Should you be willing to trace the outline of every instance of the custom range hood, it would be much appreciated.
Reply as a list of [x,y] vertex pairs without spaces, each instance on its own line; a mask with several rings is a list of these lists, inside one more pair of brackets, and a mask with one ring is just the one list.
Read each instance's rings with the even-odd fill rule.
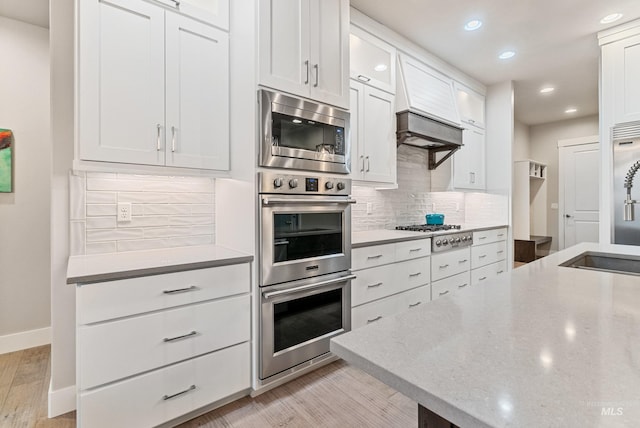
[[462,133],[453,84],[452,80],[423,63],[407,55],[402,54],[398,56],[397,119],[397,145],[409,145],[429,150],[429,170],[435,169],[455,153],[462,145]]

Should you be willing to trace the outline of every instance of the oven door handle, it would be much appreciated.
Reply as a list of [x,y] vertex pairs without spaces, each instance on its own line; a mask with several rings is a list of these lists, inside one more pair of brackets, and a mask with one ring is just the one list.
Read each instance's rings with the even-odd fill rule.
[[354,199],[330,199],[326,198],[322,199],[295,199],[275,198],[271,198],[263,197],[262,200],[263,205],[290,204],[355,204],[357,201]]
[[268,292],[262,292],[264,298],[268,299],[279,296],[313,289],[323,287],[329,285],[347,281],[355,279],[357,275],[349,275],[338,278],[324,281],[312,284],[287,289]]

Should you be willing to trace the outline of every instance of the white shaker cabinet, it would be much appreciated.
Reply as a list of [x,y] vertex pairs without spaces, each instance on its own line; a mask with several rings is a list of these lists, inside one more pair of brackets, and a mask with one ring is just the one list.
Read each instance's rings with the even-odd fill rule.
[[351,85],[351,112],[351,178],[355,180],[385,184],[396,184],[396,149],[394,96],[388,93],[352,80]]
[[174,8],[182,14],[226,30],[229,30],[229,0],[155,0],[161,3]]
[[457,82],[454,83],[458,108],[461,121],[475,126],[482,129],[485,129],[485,96]]
[[486,187],[486,152],[485,131],[477,127],[463,124],[469,129],[463,129],[463,142],[464,146],[457,151],[453,157],[453,187],[457,189],[465,189],[484,190]]
[[[622,123],[640,120],[640,72],[640,25],[635,28],[601,39],[600,43],[612,41],[612,42],[602,45],[602,71],[601,76],[603,88],[613,101],[613,115],[615,123]],[[625,37],[619,40],[611,41],[616,37],[621,37]],[[629,37],[629,34],[636,34]]]
[[78,152],[80,160],[224,170],[228,169],[229,131],[228,119],[229,101],[228,33],[180,14],[158,4],[137,0],[79,1],[78,114]]
[[352,25],[350,37],[350,78],[393,94],[396,92],[396,48],[391,45],[372,35],[366,31]]
[[259,47],[260,63],[259,83],[271,88],[347,109],[349,108],[349,4],[347,0],[266,0],[259,2]]

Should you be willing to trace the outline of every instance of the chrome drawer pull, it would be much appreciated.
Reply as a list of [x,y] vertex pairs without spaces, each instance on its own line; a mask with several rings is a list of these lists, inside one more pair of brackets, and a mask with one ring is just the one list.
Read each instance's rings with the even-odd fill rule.
[[379,316],[375,317],[377,318],[369,319],[368,318],[367,323],[372,323],[377,321],[383,318],[382,317],[381,315]]
[[505,251],[503,250],[501,250],[497,252],[497,254],[501,254]]
[[505,273],[503,272],[505,271],[501,270],[496,273],[499,274]]
[[359,80],[365,82],[369,82],[371,79],[366,76],[362,75],[358,75],[357,78]]
[[503,235],[505,234],[499,234],[496,236],[501,237],[505,236]]
[[157,124],[157,151],[160,151],[161,149],[161,125],[159,124]]
[[438,294],[441,296],[445,295],[449,293],[449,290],[445,290],[447,291],[441,292]]
[[375,288],[380,286],[383,285],[383,282],[379,282],[379,283],[368,285],[367,288]]
[[306,60],[304,64],[305,64],[306,70],[306,79],[304,83],[305,85],[309,83],[309,60]]
[[460,260],[459,263],[465,263],[469,260],[465,259],[464,260]]
[[195,286],[190,286],[190,287],[178,289],[170,290],[164,290],[163,293],[166,294],[175,294],[187,292],[196,290],[198,288]]
[[198,333],[195,331],[191,331],[191,332],[184,335],[179,336],[171,338],[165,338],[164,337],[163,342],[171,342],[183,339],[194,336]]
[[481,240],[485,239],[488,237],[484,236],[482,236],[477,239]]
[[409,304],[409,308],[412,308],[417,306],[421,304],[423,302],[419,301],[413,304]]
[[367,259],[375,259],[380,258],[384,255],[381,254],[377,254],[379,255],[369,256],[368,255]]
[[440,269],[444,269],[448,267],[450,265],[446,264],[444,265],[440,265],[439,267]]
[[463,288],[467,286],[468,285],[466,282],[465,284],[459,285],[458,288]]
[[416,272],[418,273],[409,274],[409,277],[414,277],[418,276],[422,274],[421,272]]
[[485,258],[486,257],[486,253],[485,255],[480,255],[479,258]]
[[416,249],[412,249],[408,250],[411,252],[415,252],[420,251],[423,249],[421,248],[414,248]]
[[482,281],[487,279],[486,275],[485,277],[480,277],[479,280]]
[[187,393],[196,389],[196,387],[195,385],[191,385],[189,388],[183,391],[170,395],[165,395],[161,398],[166,401],[179,396]]

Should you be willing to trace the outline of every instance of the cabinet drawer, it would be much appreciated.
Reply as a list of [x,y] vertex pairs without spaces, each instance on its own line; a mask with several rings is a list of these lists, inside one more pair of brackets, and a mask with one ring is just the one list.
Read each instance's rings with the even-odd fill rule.
[[472,285],[480,284],[507,272],[506,260],[502,260],[502,261],[478,268],[471,271],[471,281]]
[[250,271],[249,264],[234,265],[149,276],[91,284],[80,284],[76,294],[78,313],[77,324],[87,324],[167,308],[243,293],[248,293],[250,289]]
[[79,397],[78,427],[90,428],[135,427],[152,427],[246,389],[250,387],[250,351],[249,342],[238,345],[113,384],[87,392],[82,392]]
[[493,229],[473,232],[473,246],[486,244],[499,241],[505,241],[507,238],[507,228],[500,228],[498,229]]
[[250,340],[250,296],[246,295],[206,303],[196,304],[135,317],[89,326],[78,327],[79,383],[82,390],[156,368],[242,342]]
[[497,262],[497,261],[506,259],[506,241],[500,241],[489,244],[472,247],[471,252],[472,264],[472,268],[476,268]]
[[413,289],[412,289],[400,294],[401,302],[399,309],[399,313],[403,312],[406,310],[424,306],[427,303],[431,301],[431,289],[430,285],[426,285]]
[[394,264],[395,271],[394,276],[394,280],[399,284],[401,289],[400,291],[413,288],[430,283],[430,257],[424,257],[418,259],[410,260]]
[[352,306],[355,306],[391,295],[398,292],[398,282],[394,280],[395,264],[375,267],[357,272],[357,277],[351,282]]
[[431,283],[431,299],[435,300],[446,295],[452,294],[461,289],[467,288],[470,284],[470,276],[469,272],[465,272]]
[[396,243],[395,255],[395,260],[400,261],[418,258],[422,257],[429,256],[431,251],[431,239],[421,239],[418,240],[403,242]]
[[470,250],[468,247],[462,249],[434,255],[431,256],[431,280],[436,281],[469,270],[470,266]]
[[352,330],[394,315],[398,312],[399,301],[396,295],[375,301],[356,307],[352,309]]
[[395,244],[385,244],[381,245],[377,245],[368,247],[357,248],[352,250],[352,270],[356,270],[392,263],[395,261]]

